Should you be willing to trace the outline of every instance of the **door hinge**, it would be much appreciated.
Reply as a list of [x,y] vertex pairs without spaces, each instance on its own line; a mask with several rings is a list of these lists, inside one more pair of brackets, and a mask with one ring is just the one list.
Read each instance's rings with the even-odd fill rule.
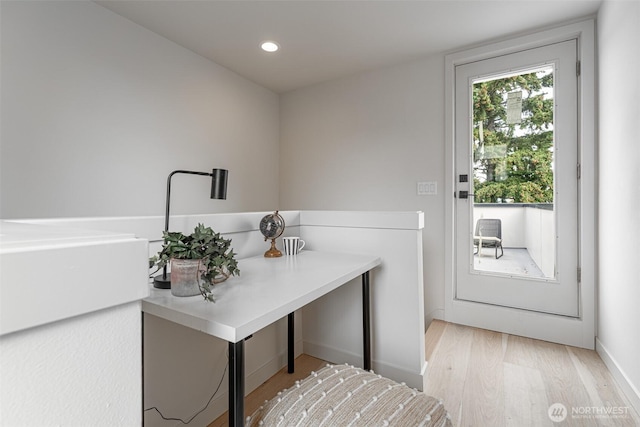
[[578,78],[581,74],[581,63],[580,61],[576,61],[576,76],[578,76]]
[[578,267],[577,270],[577,282],[580,283],[581,283],[581,267]]
[[579,162],[577,165],[577,178],[578,180],[581,179],[581,165]]

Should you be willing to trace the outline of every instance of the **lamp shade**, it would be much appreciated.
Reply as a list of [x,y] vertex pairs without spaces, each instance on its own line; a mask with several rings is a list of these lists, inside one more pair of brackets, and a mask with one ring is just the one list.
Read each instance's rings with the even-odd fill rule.
[[211,192],[210,199],[226,199],[227,187],[228,170],[224,169],[213,169],[212,172]]

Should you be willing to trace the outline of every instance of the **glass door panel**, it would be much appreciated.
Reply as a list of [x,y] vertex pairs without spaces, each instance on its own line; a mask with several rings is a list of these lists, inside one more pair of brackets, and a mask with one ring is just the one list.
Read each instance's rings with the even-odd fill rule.
[[473,180],[474,270],[519,276],[555,278],[555,256],[554,173],[553,169],[554,141],[554,69],[549,65],[538,67],[506,75],[500,74],[475,80],[472,85],[473,133]]

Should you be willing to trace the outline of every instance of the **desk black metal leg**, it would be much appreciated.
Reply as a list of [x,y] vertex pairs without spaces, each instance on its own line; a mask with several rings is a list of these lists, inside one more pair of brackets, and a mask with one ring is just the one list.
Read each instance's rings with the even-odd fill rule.
[[244,339],[236,343],[229,342],[229,427],[242,427],[244,424],[244,388],[245,384],[244,371]]
[[288,373],[294,373],[295,368],[294,363],[294,314],[293,312],[288,315]]
[[370,294],[369,271],[362,274],[363,320],[363,348],[364,370],[371,370],[371,354],[370,309]]

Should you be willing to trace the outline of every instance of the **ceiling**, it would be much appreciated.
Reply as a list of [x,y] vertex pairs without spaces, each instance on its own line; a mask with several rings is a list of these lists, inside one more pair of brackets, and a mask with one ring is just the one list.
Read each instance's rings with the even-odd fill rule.
[[[603,0],[392,0],[388,1],[358,0],[241,1],[137,0],[107,0],[96,3],[275,92],[281,93],[333,79],[461,48],[510,35],[525,32],[595,14]],[[265,53],[258,46],[265,40],[275,40],[281,47],[277,53]]]

